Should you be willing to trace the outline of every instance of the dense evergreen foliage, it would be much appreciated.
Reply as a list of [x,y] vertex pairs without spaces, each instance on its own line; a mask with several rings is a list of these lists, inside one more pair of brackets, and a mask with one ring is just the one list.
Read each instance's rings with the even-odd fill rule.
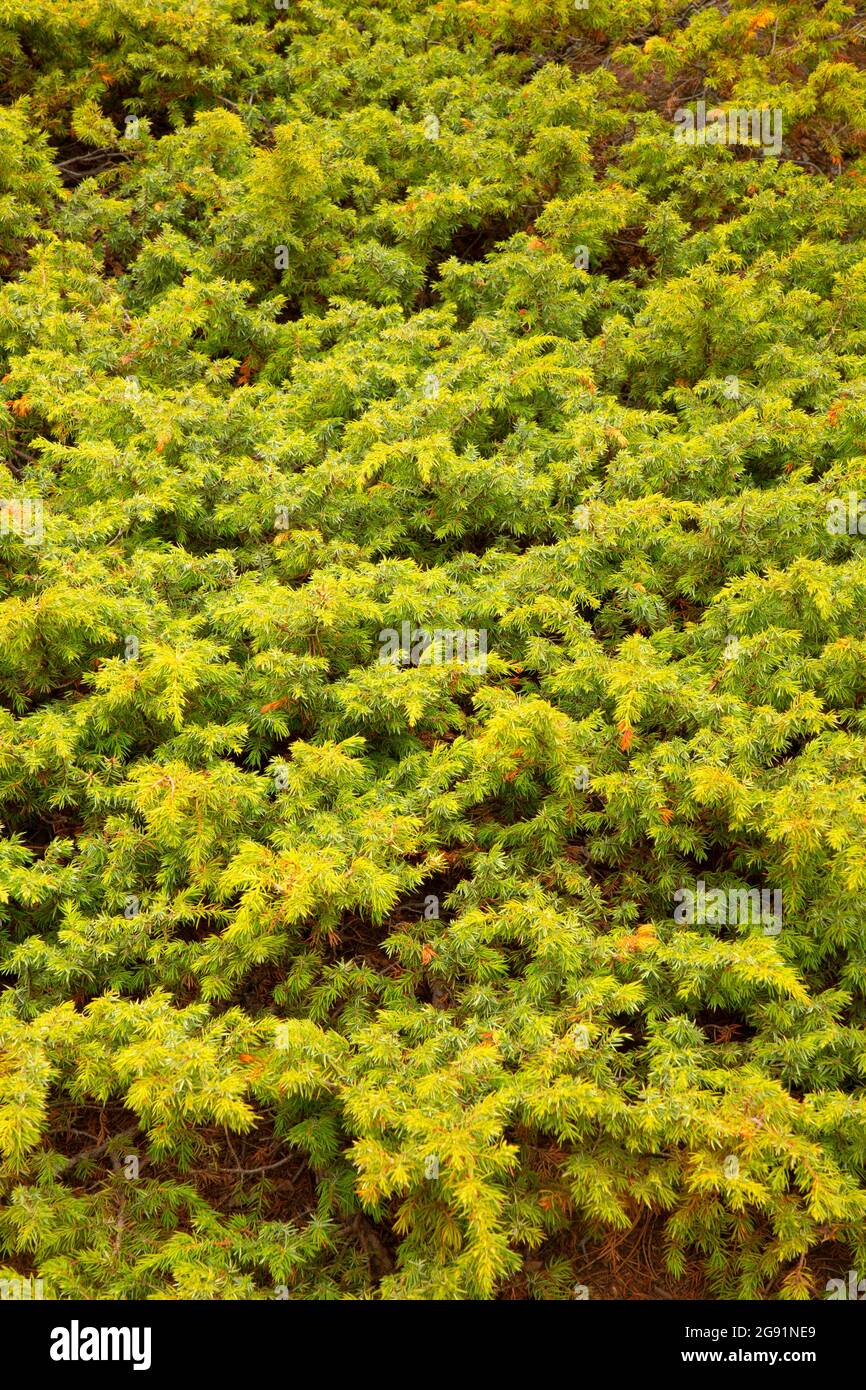
[[[866,569],[858,496],[866,491],[866,25],[852,3],[644,0],[266,0],[4,0],[0,8],[0,405],[0,971],[0,1277],[41,1277],[47,1298],[568,1298],[593,1280],[587,1256],[644,1222],[672,1290],[693,1269],[718,1298],[821,1298],[827,1269],[866,1268]],[[746,141],[677,140],[675,114],[697,104],[777,113],[784,135],[779,154]],[[781,894],[778,925],[717,912],[674,917],[681,891]],[[383,634],[404,627],[483,638],[482,662],[440,648],[383,658]]]

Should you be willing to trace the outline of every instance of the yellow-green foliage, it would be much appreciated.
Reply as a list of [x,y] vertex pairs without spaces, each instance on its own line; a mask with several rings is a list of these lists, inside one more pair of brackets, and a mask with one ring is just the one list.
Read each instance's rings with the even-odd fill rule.
[[[652,1215],[664,1228],[669,1276],[696,1262],[723,1298],[819,1296],[810,1253],[828,1241],[866,1263],[866,542],[856,518],[866,479],[866,99],[862,21],[852,4],[568,0],[187,0],[6,1],[0,8],[0,473],[0,1273],[37,1273],[53,1298],[273,1298],[279,1285],[299,1299],[567,1297],[581,1272],[580,1246]],[[779,113],[782,151],[675,139],[677,112],[697,103]],[[675,894],[700,880],[710,892],[780,891],[781,931],[738,920],[676,920]],[[381,661],[383,635],[405,627],[484,639],[485,661],[432,650],[416,662]],[[854,526],[828,524],[843,503]]]

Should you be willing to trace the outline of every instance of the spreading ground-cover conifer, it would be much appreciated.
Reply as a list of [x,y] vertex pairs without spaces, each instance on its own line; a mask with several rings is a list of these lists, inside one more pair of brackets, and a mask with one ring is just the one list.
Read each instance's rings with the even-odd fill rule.
[[[51,1298],[562,1298],[593,1282],[593,1257],[638,1228],[653,1232],[658,1282],[729,1298],[822,1297],[827,1269],[866,1268],[866,576],[859,496],[866,493],[866,29],[853,4],[571,0],[171,0],[7,0],[0,9],[0,365],[4,389],[0,438],[0,970],[0,1276],[39,1276]],[[783,148],[677,139],[677,114],[704,106],[775,112]],[[781,893],[781,929],[716,912],[683,921],[674,906],[682,890]],[[483,635],[483,662],[432,647],[417,660],[382,660],[384,632]]]

